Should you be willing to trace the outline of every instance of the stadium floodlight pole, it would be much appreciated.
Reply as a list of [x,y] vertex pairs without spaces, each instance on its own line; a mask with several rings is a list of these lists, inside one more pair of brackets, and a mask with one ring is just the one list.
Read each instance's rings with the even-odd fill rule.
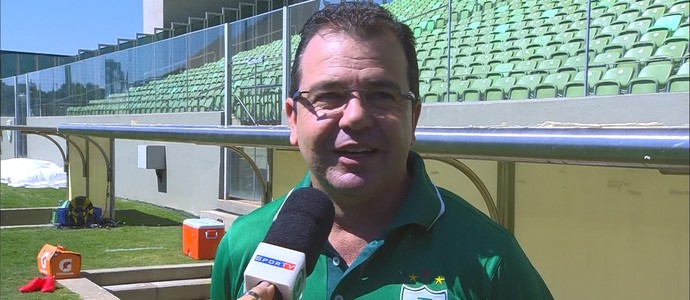
[[591,0],[587,0],[586,19],[585,48],[584,77],[584,97],[588,97],[589,82],[588,84],[589,66],[589,57],[590,35],[591,11]]

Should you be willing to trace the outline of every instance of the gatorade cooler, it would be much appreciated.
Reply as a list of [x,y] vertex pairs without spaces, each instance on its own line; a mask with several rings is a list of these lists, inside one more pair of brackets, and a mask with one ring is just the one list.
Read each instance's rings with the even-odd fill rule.
[[62,246],[54,246],[46,243],[39,252],[37,257],[38,271],[47,276],[55,276],[56,279],[73,278],[80,276],[81,260],[81,255],[75,252],[69,251]]
[[225,232],[223,223],[209,219],[187,219],[183,221],[183,231],[182,229],[183,239],[182,252],[186,255],[194,259],[214,259],[218,245]]

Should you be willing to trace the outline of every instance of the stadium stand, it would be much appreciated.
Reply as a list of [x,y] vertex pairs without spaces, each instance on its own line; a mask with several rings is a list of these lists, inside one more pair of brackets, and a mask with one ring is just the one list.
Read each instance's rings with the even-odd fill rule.
[[[589,52],[588,87],[584,89],[586,22],[586,4],[573,1],[533,0],[499,1],[454,1],[449,23],[447,9],[443,1],[423,0],[397,0],[384,5],[413,28],[418,45],[418,60],[420,68],[420,97],[423,102],[471,101],[529,99],[687,91],[688,80],[689,0],[665,1],[661,0],[619,1],[604,0],[592,3]],[[68,108],[68,115],[201,111],[223,110],[225,58],[197,68],[166,76],[129,89],[126,93],[112,94],[104,99],[92,100],[86,106]],[[245,124],[276,124],[280,122],[281,101],[281,60],[272,54],[280,53],[281,41],[275,41],[250,50],[238,52],[232,58],[231,102],[235,117]],[[292,47],[296,47],[297,39],[293,36]]]

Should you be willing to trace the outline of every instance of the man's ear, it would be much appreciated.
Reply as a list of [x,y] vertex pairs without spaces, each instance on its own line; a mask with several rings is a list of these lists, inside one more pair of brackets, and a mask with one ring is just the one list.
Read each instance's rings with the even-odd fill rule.
[[413,145],[416,139],[415,133],[419,118],[421,114],[421,101],[415,101],[413,104],[411,112],[412,116],[411,117],[412,124],[411,129],[411,142]]
[[290,130],[290,143],[294,146],[298,146],[297,119],[297,111],[296,102],[291,98],[287,98],[285,102],[285,110],[289,128]]

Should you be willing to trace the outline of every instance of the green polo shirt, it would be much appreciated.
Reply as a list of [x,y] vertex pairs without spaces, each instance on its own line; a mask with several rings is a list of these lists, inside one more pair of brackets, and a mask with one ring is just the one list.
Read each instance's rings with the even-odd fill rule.
[[[423,159],[413,151],[408,158],[408,168],[412,175],[411,185],[400,210],[380,238],[370,242],[349,267],[335,252],[329,244],[323,249],[313,272],[308,278],[302,299],[310,300],[332,299],[336,300],[359,299],[553,299],[547,287],[512,235],[460,197],[444,189],[435,187],[426,173]],[[235,299],[243,293],[243,273],[257,246],[264,238],[276,213],[284,200],[284,196],[244,216],[239,217],[221,241],[217,250],[212,273],[211,299]],[[311,186],[308,173],[295,188]]]

